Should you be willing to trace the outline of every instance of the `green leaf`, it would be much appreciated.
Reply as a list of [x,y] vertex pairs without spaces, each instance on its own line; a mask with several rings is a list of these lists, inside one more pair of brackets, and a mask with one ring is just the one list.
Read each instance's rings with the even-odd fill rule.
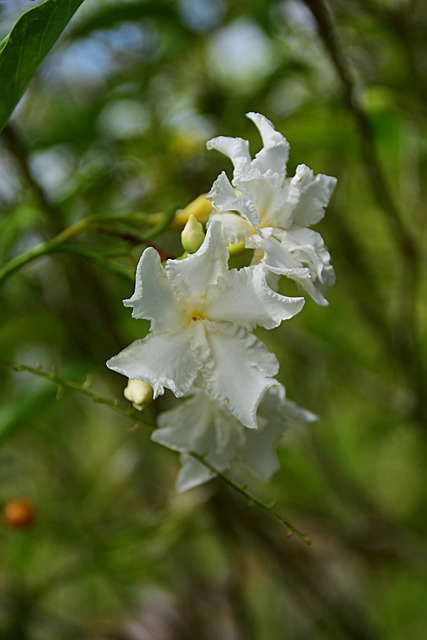
[[35,72],[83,1],[84,0],[46,0],[21,15],[9,34],[0,44],[0,132],[4,127],[17,104],[24,93]]

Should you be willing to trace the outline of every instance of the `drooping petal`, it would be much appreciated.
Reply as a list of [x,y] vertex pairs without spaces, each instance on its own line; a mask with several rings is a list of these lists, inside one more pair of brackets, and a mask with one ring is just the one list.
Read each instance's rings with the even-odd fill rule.
[[289,144],[284,136],[276,131],[272,123],[263,115],[251,112],[245,115],[254,122],[261,135],[264,146],[262,150],[257,154],[252,162],[252,166],[257,168],[264,172],[270,171],[275,173],[284,178],[286,174],[286,166],[289,154]]
[[289,250],[293,252],[296,257],[308,265],[314,278],[316,278],[322,283],[326,285],[332,285],[335,281],[335,277],[332,266],[330,263],[330,255],[324,243],[322,236],[312,229],[297,227],[293,227],[283,235],[282,243],[286,243]]
[[178,296],[184,299],[189,296],[202,296],[209,285],[216,282],[219,276],[223,274],[228,268],[228,256],[227,245],[220,222],[214,221],[209,227],[204,241],[198,251],[182,260],[168,260],[165,267],[168,277]]
[[157,420],[158,428],[151,435],[152,440],[175,451],[184,452],[193,451],[202,455],[208,452],[212,445],[212,436],[215,437],[215,430],[213,426],[211,409],[209,400],[203,392],[196,390],[193,396],[183,401],[176,407],[159,415]]
[[265,480],[269,480],[279,467],[276,451],[277,444],[288,429],[296,423],[307,422],[312,422],[318,418],[309,411],[300,407],[285,398],[285,388],[278,383],[267,391],[260,405],[258,412],[258,419],[259,429],[246,432],[246,442],[238,454],[243,464]]
[[292,317],[301,310],[304,304],[304,298],[300,297],[291,298],[278,294],[269,287],[266,281],[266,274],[264,265],[260,265],[253,267],[248,267],[238,270],[234,269],[227,272],[219,279],[216,286],[209,288],[207,314],[210,320],[219,321],[226,321],[250,329],[260,326],[269,329],[276,327],[283,321]]
[[152,434],[152,440],[169,448],[182,453],[194,452],[204,456],[209,461],[218,468],[223,468],[235,453],[237,449],[244,445],[246,429],[228,412],[225,406],[210,398],[204,389],[194,388],[191,396],[182,401],[179,406],[160,414],[157,419],[158,427]]
[[176,296],[168,279],[165,269],[162,267],[159,254],[153,248],[149,247],[143,253],[139,261],[136,272],[135,291],[131,298],[123,301],[124,306],[132,307],[132,317],[152,320],[151,331],[167,331],[172,327],[178,325],[181,315]]
[[296,170],[296,173],[290,182],[290,199],[296,203],[292,212],[292,220],[294,224],[303,227],[308,227],[318,222],[324,217],[325,209],[329,202],[337,181],[335,177],[328,176],[323,174],[314,175],[312,170],[305,165],[299,165]]
[[277,382],[272,378],[278,371],[279,367],[278,362],[274,354],[270,353],[262,342],[244,329],[228,323],[218,323],[210,322],[208,327],[207,336],[213,360],[200,371],[205,382],[207,391],[214,400],[224,403],[229,411],[245,426],[252,428],[257,428],[256,414],[259,402],[267,389]]
[[255,206],[251,199],[244,195],[237,193],[230,183],[225,173],[223,171],[214,183],[210,191],[206,196],[212,203],[216,210],[222,212],[229,212],[236,211],[246,219],[257,231],[260,220]]
[[279,275],[284,275],[292,279],[302,279],[310,277],[310,271],[307,267],[303,267],[300,261],[295,258],[292,253],[281,240],[273,236],[266,238],[262,238],[258,236],[251,236],[247,242],[247,246],[264,252],[263,262],[266,268]]
[[294,228],[291,232],[274,229],[275,237],[261,238],[254,236],[248,239],[247,246],[257,247],[264,250],[264,257],[263,262],[266,268],[277,274],[283,275],[296,281],[302,289],[306,291],[315,302],[323,307],[328,305],[325,295],[328,286],[332,285],[335,280],[334,270],[330,262],[330,256],[319,233],[310,229],[304,228]]
[[178,494],[196,487],[206,482],[215,477],[215,474],[200,462],[196,459],[187,454],[183,454],[181,457],[181,468],[178,473],[175,486],[176,491]]
[[152,386],[154,398],[164,393],[164,387],[169,388],[178,398],[188,392],[195,378],[200,365],[191,346],[192,329],[190,328],[177,332],[158,335],[150,334],[142,340],[137,340],[107,362],[109,368],[131,379],[144,380]]
[[[152,440],[173,450],[179,451],[184,454],[192,452],[200,454],[218,471],[223,471],[229,467],[238,449],[244,445],[243,427],[219,405],[210,399],[206,393],[200,389],[196,389],[193,396],[183,401],[178,407],[160,414],[158,421],[159,428],[152,433]],[[183,466],[177,477],[177,491],[180,492],[203,483],[215,475],[201,463],[189,455],[183,455],[181,459]]]
[[241,171],[243,167],[251,161],[248,141],[237,137],[236,138],[230,137],[220,136],[207,141],[207,149],[210,150],[214,149],[230,158],[237,172]]
[[305,422],[309,423],[317,421],[319,419],[317,415],[310,411],[304,408],[289,400],[285,400],[287,401],[277,410],[279,415],[290,422]]
[[265,481],[269,480],[280,467],[276,452],[277,445],[284,433],[284,427],[282,430],[274,433],[271,429],[255,430],[251,430],[247,436],[245,445],[239,453],[239,458],[245,466],[253,471]]

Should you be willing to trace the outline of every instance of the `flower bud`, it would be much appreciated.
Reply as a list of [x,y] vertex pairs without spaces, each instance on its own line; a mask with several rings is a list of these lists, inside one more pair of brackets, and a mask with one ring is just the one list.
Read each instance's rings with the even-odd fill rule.
[[136,409],[141,410],[145,408],[153,399],[153,390],[151,386],[146,382],[142,380],[135,380],[129,379],[128,384],[124,391],[124,395],[126,399],[130,401]]
[[230,255],[234,255],[239,253],[245,250],[246,247],[245,242],[239,242],[237,243],[228,245],[228,251]]
[[191,215],[201,222],[206,223],[212,211],[212,203],[205,198],[206,194],[201,194],[191,202],[183,209],[178,211],[175,216],[174,220],[172,224],[174,228],[182,228],[186,223]]
[[195,253],[199,249],[202,244],[204,240],[205,236],[204,230],[202,224],[198,222],[194,215],[191,214],[181,234],[181,240],[183,248],[189,253]]

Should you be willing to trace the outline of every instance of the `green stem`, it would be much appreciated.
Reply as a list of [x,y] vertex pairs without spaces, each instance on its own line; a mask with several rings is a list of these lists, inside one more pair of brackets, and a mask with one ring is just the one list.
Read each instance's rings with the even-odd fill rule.
[[48,373],[39,367],[35,368],[27,365],[16,363],[0,357],[0,364],[9,368],[17,372],[27,372],[38,377],[48,380],[57,385],[59,389],[68,388],[74,391],[77,391],[99,404],[106,406],[115,411],[122,414],[145,427],[153,431],[155,427],[141,418],[133,409],[127,408],[119,404],[116,400],[112,401],[90,390],[87,382],[81,383],[75,382],[71,380],[62,378],[53,371]]
[[53,239],[45,242],[30,250],[14,258],[4,265],[0,270],[0,284],[16,271],[28,264],[41,257],[54,253],[69,253],[87,258],[101,265],[110,271],[128,280],[133,282],[135,276],[127,268],[107,259],[101,253],[77,245],[65,244],[58,240],[58,236]]
[[210,464],[203,455],[191,451],[188,453],[225,482],[229,486],[234,490],[239,493],[247,500],[249,504],[254,504],[262,510],[270,515],[287,528],[290,536],[294,534],[298,536],[301,540],[307,544],[312,544],[308,533],[299,530],[283,517],[272,507],[271,507],[246,490],[246,488],[237,484],[230,478]]
[[[135,423],[140,424],[151,431],[154,431],[155,426],[145,421],[140,414],[133,410],[122,406],[116,400],[112,401],[93,392],[89,389],[87,383],[79,383],[65,379],[53,372],[48,372],[44,371],[40,368],[34,368],[27,365],[15,363],[2,358],[0,358],[0,364],[8,367],[15,371],[20,372],[24,371],[48,380],[57,385],[58,389],[68,388],[81,393],[95,402],[103,405],[129,418]],[[289,536],[296,534],[305,544],[310,544],[310,539],[308,534],[299,530],[277,512],[274,508],[264,503],[259,499],[248,491],[244,487],[240,486],[222,472],[218,470],[206,460],[204,456],[194,452],[188,453],[202,464],[234,490],[245,498],[249,504],[257,506],[260,510],[274,518],[288,529]]]
[[[159,219],[159,214],[150,215],[140,214],[96,216],[89,216],[62,231],[52,239],[44,242],[33,249],[14,258],[0,269],[0,284],[16,271],[33,261],[43,256],[54,253],[70,253],[87,258],[99,264],[112,272],[133,282],[135,276],[124,267],[107,259],[104,255],[96,251],[67,243],[71,238],[85,231],[103,229],[103,227],[99,227],[99,222],[109,223],[114,222],[143,222],[147,224],[154,224],[152,229],[139,237],[132,238],[133,241],[142,243],[148,241],[166,228],[170,223],[175,214],[176,206],[169,208]],[[123,236],[119,231],[116,235]]]

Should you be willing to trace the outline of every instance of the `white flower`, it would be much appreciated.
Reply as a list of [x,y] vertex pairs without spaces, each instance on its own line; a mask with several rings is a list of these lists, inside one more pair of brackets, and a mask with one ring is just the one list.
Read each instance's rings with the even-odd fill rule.
[[226,237],[230,243],[245,241],[247,247],[255,248],[255,261],[261,258],[268,269],[277,274],[284,275],[294,280],[320,305],[328,305],[324,295],[327,287],[335,282],[335,277],[329,254],[319,233],[307,228],[323,218],[325,208],[329,201],[336,183],[336,178],[320,174],[316,176],[306,165],[298,165],[294,178],[286,178],[286,167],[289,151],[289,144],[283,136],[275,130],[271,122],[261,114],[247,113],[259,130],[264,146],[254,159],[250,157],[248,142],[240,138],[218,137],[207,142],[208,149],[215,149],[225,154],[232,160],[234,167],[232,184],[223,171],[207,196],[218,213],[211,216],[211,220],[218,218],[224,222]]
[[219,471],[242,466],[248,468],[265,481],[269,480],[279,466],[275,451],[278,442],[291,422],[310,422],[316,419],[315,415],[291,402],[285,400],[285,389],[278,383],[269,389],[261,402],[258,411],[258,430],[246,429],[218,403],[213,401],[201,389],[195,389],[193,396],[183,401],[178,407],[160,414],[158,421],[159,428],[154,431],[151,437],[154,441],[180,453],[182,465],[176,481],[176,492],[181,492],[201,484],[215,476],[208,468],[188,453],[193,452],[205,456],[206,461]]
[[251,332],[257,325],[270,330],[300,311],[304,303],[304,298],[290,298],[277,294],[267,285],[265,270],[262,265],[240,269],[228,269],[228,254],[221,223],[214,221],[210,226],[203,244],[197,252],[182,260],[169,260],[163,268],[159,255],[152,247],[145,250],[137,267],[135,293],[124,304],[133,308],[133,317],[151,320],[151,331],[146,338],[136,341],[106,363],[108,367],[132,379],[144,380],[152,386],[155,398],[168,388],[178,397],[189,392],[197,377],[199,386],[203,386],[211,397],[225,404],[233,415],[245,426],[255,428],[257,407],[266,390],[277,382],[273,378],[279,367],[277,359]]

